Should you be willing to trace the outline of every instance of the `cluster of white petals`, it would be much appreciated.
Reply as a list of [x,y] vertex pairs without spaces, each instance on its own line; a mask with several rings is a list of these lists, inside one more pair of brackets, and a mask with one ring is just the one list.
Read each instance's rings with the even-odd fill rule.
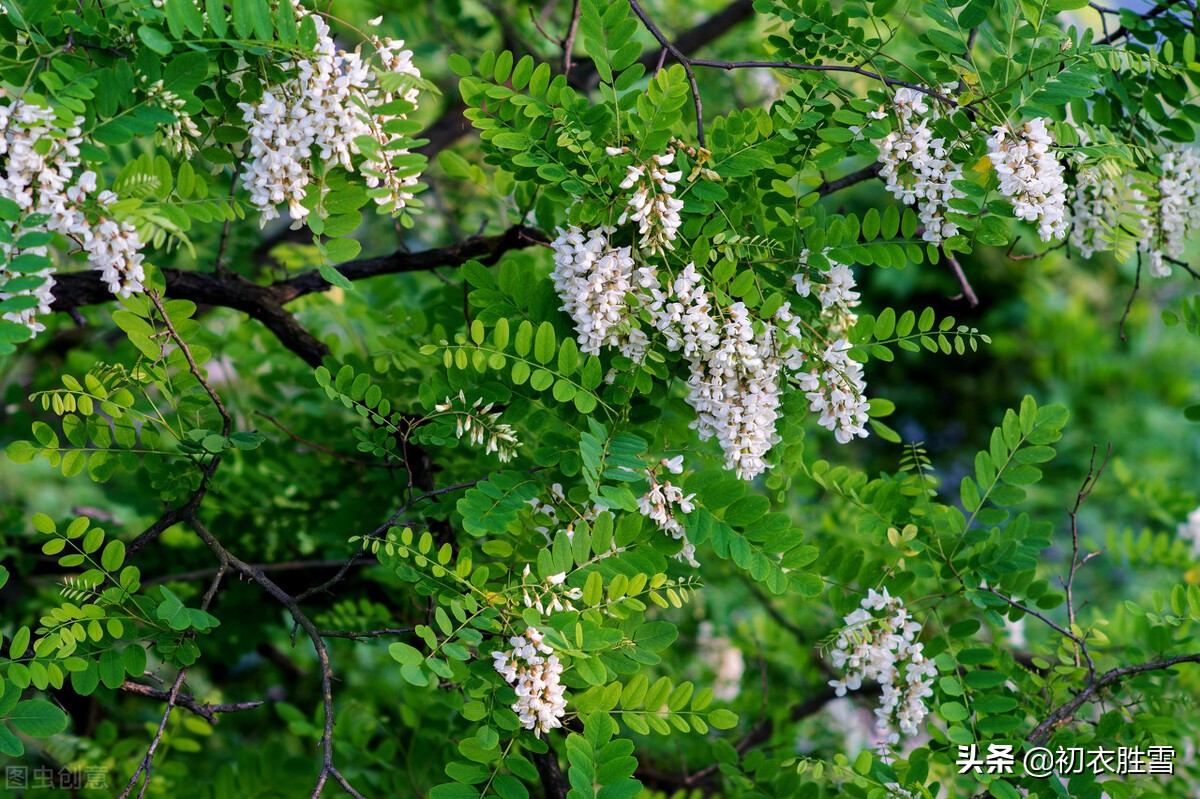
[[[596,520],[600,509],[592,505],[577,506],[566,499],[563,487],[560,483],[554,483],[549,490],[550,502],[544,502],[536,496],[528,501],[534,520],[534,529],[545,537],[547,544],[552,544],[554,536],[558,532],[565,532],[569,541],[573,541],[576,526],[580,524],[589,525]],[[624,548],[618,548],[613,542],[612,553],[624,551]],[[546,523],[539,523],[543,515]]]
[[571,226],[554,240],[554,285],[574,323],[582,351],[598,355],[602,346],[613,346],[635,361],[643,359],[651,342],[640,325],[645,318],[669,351],[680,352],[689,365],[688,401],[698,416],[691,424],[703,441],[715,436],[725,455],[727,467],[748,480],[766,470],[766,455],[779,438],[775,431],[783,382],[789,378],[798,379],[814,410],[821,411],[820,423],[834,432],[841,443],[866,434],[867,404],[861,365],[849,359],[844,334],[857,318],[851,310],[858,302],[853,275],[845,265],[833,264],[817,282],[804,273],[796,278],[801,294],[817,291],[834,342],[808,357],[800,350],[801,326],[787,302],[780,306],[771,320],[758,318],[741,302],[717,309],[697,268],[691,263],[664,281],[653,267],[637,267],[631,248],[612,246],[613,228],[603,227],[587,232]]
[[848,690],[857,690],[865,679],[875,680],[882,688],[881,706],[875,710],[877,727],[886,735],[888,743],[898,743],[901,735],[915,735],[928,711],[924,700],[933,694],[932,685],[937,673],[936,663],[923,655],[923,645],[917,641],[922,627],[908,612],[900,599],[891,597],[885,589],[880,592],[871,588],[858,609],[845,616],[845,627],[838,636],[830,657],[834,666],[845,671],[844,678],[828,682],[838,696],[844,696]]
[[[673,195],[682,176],[681,170],[670,171],[666,169],[674,162],[675,152],[668,152],[662,155],[654,154],[647,163],[635,163],[628,166],[626,176],[620,185],[621,190],[634,190],[617,224],[623,224],[629,221],[639,224],[639,249],[653,254],[675,249],[672,243],[677,236],[681,221],[680,213],[684,203]],[[606,152],[614,156],[629,152],[626,148],[610,148]]]
[[554,652],[535,628],[529,627],[521,636],[513,636],[509,639],[511,651],[493,651],[494,667],[516,691],[518,701],[511,706],[525,729],[533,730],[539,737],[542,733],[562,726],[561,720],[566,710],[564,687],[560,681],[562,666]]
[[821,318],[829,335],[835,338],[845,337],[859,319],[854,310],[860,303],[860,293],[854,290],[856,283],[851,267],[828,258],[828,251],[821,254],[828,266],[823,272],[810,263],[811,253],[806,249],[801,252],[799,260],[801,271],[792,278],[801,297],[815,296],[821,307]]
[[993,135],[987,139],[988,156],[999,178],[1000,192],[1010,198],[1017,218],[1037,224],[1039,237],[1045,242],[1066,235],[1068,222],[1066,211],[1067,188],[1063,176],[1063,166],[1050,148],[1055,144],[1043,118],[1037,118],[1025,123],[1015,131],[1007,126],[995,126]]
[[658,277],[652,267],[636,267],[630,247],[613,247],[609,241],[615,230],[605,226],[586,232],[575,226],[558,230],[559,235],[552,243],[555,265],[551,276],[556,290],[563,302],[561,309],[570,315],[575,324],[580,351],[599,356],[601,346],[614,346],[634,361],[641,361],[649,342],[646,334],[636,325],[629,297],[658,286]]
[[146,102],[157,105],[175,114],[176,121],[163,126],[164,145],[175,155],[188,160],[199,152],[196,140],[201,137],[201,132],[193,119],[184,109],[187,101],[173,91],[166,88],[164,80],[159,79],[151,83],[142,75],[141,80],[146,92]]
[[[1072,222],[1070,242],[1083,258],[1090,258],[1095,252],[1107,249],[1106,237],[1122,224],[1124,212],[1131,206],[1139,207],[1144,205],[1147,199],[1144,193],[1128,184],[1122,177],[1116,177],[1096,167],[1080,169],[1077,176],[1074,201],[1071,206]],[[1148,226],[1142,221],[1138,231],[1144,242],[1149,234]]]
[[567,576],[565,572],[548,576],[544,583],[532,579],[530,566],[527,564],[524,569],[522,580],[522,594],[523,602],[526,607],[535,609],[541,614],[576,611],[573,602],[582,598],[582,589],[566,587],[565,582]]
[[741,690],[741,682],[745,672],[745,662],[743,653],[725,636],[715,634],[712,622],[705,620],[700,623],[697,637],[698,652],[702,661],[714,674],[714,679],[711,685],[715,698],[720,701],[730,702],[737,698]]
[[[675,555],[676,559],[686,563],[695,569],[700,565],[695,558],[695,546],[688,540],[684,526],[675,516],[675,512],[690,513],[694,508],[693,502],[695,493],[685,495],[682,489],[672,484],[669,479],[659,479],[656,467],[644,471],[649,484],[649,489],[637,502],[642,514],[650,519],[663,531],[675,539],[683,542],[681,551]],[[671,458],[663,458],[659,465],[672,474],[680,474],[682,470],[682,455]]]
[[[17,98],[0,109],[0,156],[5,157],[0,179],[0,196],[15,203],[23,216],[44,215],[42,223],[22,226],[20,234],[43,232],[60,234],[80,246],[111,292],[124,298],[143,290],[144,274],[142,244],[133,225],[111,219],[102,212],[116,200],[116,195],[107,190],[98,192],[97,177],[93,171],[80,171],[83,116],[64,124],[52,109]],[[39,287],[14,292],[19,295],[37,296],[37,307],[4,314],[7,320],[27,325],[35,334],[45,328],[36,318],[49,312],[53,283],[51,267],[32,273],[45,279]],[[29,246],[18,251],[12,244],[0,244],[5,265],[21,253],[49,257],[48,245]],[[0,292],[0,301],[12,295]]]
[[[391,121],[405,118],[405,114],[383,113],[373,110],[399,100],[416,106],[420,75],[402,41],[371,37],[378,65],[374,65],[359,51],[338,50],[325,20],[297,6],[298,20],[307,16],[314,22],[318,38],[313,56],[283,65],[292,75],[285,83],[269,87],[256,102],[239,104],[248,127],[250,145],[242,177],[254,205],[260,209],[262,222],[279,217],[277,206],[287,203],[290,218],[299,223],[310,213],[303,203],[314,178],[315,159],[354,172],[354,160],[363,154],[359,141],[362,136],[378,143],[364,157],[358,168],[370,188],[377,204],[393,212],[401,210],[410,199],[418,176],[393,167],[391,159],[408,153],[408,149],[397,145],[388,129]],[[384,73],[409,78],[409,86],[398,92],[384,91],[378,81]]]
[[1141,249],[1148,255],[1148,271],[1155,277],[1168,277],[1172,270],[1166,258],[1179,259],[1184,256],[1186,237],[1200,228],[1200,149],[1192,147],[1171,146],[1160,157],[1161,177],[1158,182],[1159,204],[1157,215],[1148,227]]
[[848,443],[856,437],[867,437],[869,402],[865,395],[866,386],[861,363],[850,358],[851,345],[845,338],[839,338],[827,344],[823,351],[809,356],[806,370],[798,375],[799,384],[810,404],[809,409],[819,414],[818,424],[833,432],[838,443]]
[[[859,303],[859,293],[853,290],[857,284],[849,266],[825,258],[828,268],[824,271],[815,270],[809,263],[812,254],[804,249],[799,260],[801,271],[792,278],[801,297],[814,295],[820,303],[822,320],[830,340],[822,350],[806,354],[796,359],[798,363],[789,365],[796,371],[800,388],[804,391],[811,411],[818,413],[818,423],[833,432],[838,443],[848,443],[856,437],[866,437],[869,405],[862,365],[849,357],[850,346],[845,336],[858,319],[853,310]],[[809,275],[815,271],[818,280]]]
[[[779,415],[783,371],[778,328],[773,324],[758,319],[757,331],[755,321],[742,301],[723,309],[717,346],[702,351],[691,362],[687,400],[698,415],[692,424],[702,441],[715,436],[725,455],[727,468],[735,471],[742,479],[751,479],[767,469],[765,456],[780,439],[774,428]],[[786,304],[780,308],[780,321],[795,323]]]
[[435,405],[435,412],[445,414],[454,414],[456,421],[456,437],[461,440],[466,434],[472,446],[483,445],[485,454],[495,452],[500,462],[507,462],[514,458],[517,450],[521,445],[512,426],[501,421],[501,412],[492,410],[494,403],[482,404],[482,399],[477,399],[470,404],[461,390],[456,398],[447,397],[444,402]]
[[903,86],[895,91],[890,109],[885,106],[869,114],[878,120],[894,114],[898,127],[882,139],[872,141],[879,149],[880,175],[893,195],[904,203],[917,206],[919,218],[924,227],[923,240],[938,243],[958,233],[957,225],[945,217],[951,200],[965,196],[952,182],[962,179],[962,165],[953,161],[955,145],[934,131],[934,125],[941,117],[941,107],[925,93]]
[[1200,506],[1189,514],[1185,522],[1178,525],[1177,533],[1180,538],[1191,543],[1194,557],[1200,558]]

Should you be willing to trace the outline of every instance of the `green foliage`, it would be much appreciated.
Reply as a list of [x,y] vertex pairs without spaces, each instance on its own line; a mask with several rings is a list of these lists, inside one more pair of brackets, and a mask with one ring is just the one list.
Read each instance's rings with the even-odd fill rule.
[[[100,773],[106,783],[157,797],[350,794],[458,799],[650,799],[661,796],[1102,798],[1193,796],[1200,772],[1181,755],[1197,734],[1199,588],[1195,349],[1200,305],[1185,277],[1155,284],[1165,265],[1191,272],[1185,241],[1169,241],[1195,176],[1170,166],[1167,147],[1194,142],[1200,77],[1193,13],[1180,3],[1139,12],[1074,1],[763,0],[726,5],[582,1],[531,9],[516,3],[304,7],[261,0],[111,4],[14,0],[0,17],[0,105],[46,113],[35,156],[70,141],[67,209],[21,195],[16,122],[6,115],[0,202],[0,341],[5,459],[0,469],[0,754],[14,763]],[[1094,225],[1086,248],[1073,236],[1030,246],[1038,220],[1009,193],[988,138],[1038,119],[1045,123],[1075,235]],[[869,678],[835,706],[846,648],[868,642],[872,624],[894,624],[933,668],[917,699],[916,733],[875,739],[892,691]],[[1178,747],[1175,776],[963,773],[959,747],[1012,746],[1018,758],[1033,744],[1063,748]],[[905,134],[897,101],[922,111],[932,151],[955,168],[943,187],[884,166]],[[118,234],[136,236],[144,263],[88,270]],[[1113,203],[1088,217],[1084,174],[1101,181]],[[873,617],[882,591],[905,608],[900,622]],[[330,104],[326,128],[303,130],[317,99]],[[80,221],[111,224],[97,239],[68,229]],[[562,241],[602,234],[572,255]],[[1092,449],[1113,439],[1111,464]]]

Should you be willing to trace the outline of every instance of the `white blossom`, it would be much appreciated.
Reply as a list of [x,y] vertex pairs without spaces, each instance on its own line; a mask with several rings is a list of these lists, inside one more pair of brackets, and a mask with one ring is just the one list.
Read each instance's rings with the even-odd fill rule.
[[933,680],[938,675],[935,663],[923,655],[923,645],[917,641],[922,628],[908,612],[899,598],[891,597],[886,590],[869,589],[859,608],[844,617],[845,627],[840,631],[830,655],[833,666],[845,672],[843,678],[828,682],[838,696],[844,696],[848,690],[857,690],[865,679],[875,680],[881,687],[881,703],[875,711],[877,728],[887,736],[888,743],[898,743],[901,735],[917,735],[920,724],[929,711],[924,701],[933,694]]
[[[263,223],[278,216],[277,206],[287,204],[290,217],[300,223],[310,212],[303,202],[314,179],[315,160],[353,172],[356,159],[362,156],[359,168],[378,205],[392,212],[401,210],[410,199],[418,176],[393,167],[393,159],[408,153],[407,148],[396,146],[387,128],[391,121],[404,118],[404,114],[381,113],[371,110],[400,99],[416,106],[420,75],[402,41],[372,36],[371,42],[378,65],[374,66],[357,50],[350,52],[338,49],[323,18],[296,7],[298,19],[309,17],[315,25],[317,39],[314,54],[283,66],[294,74],[284,83],[269,87],[257,102],[238,104],[248,128],[250,144],[242,177],[253,204],[259,208]],[[377,79],[382,73],[406,77],[409,87],[398,92],[383,91]],[[359,141],[364,136],[378,144],[364,157]]]
[[630,247],[614,247],[609,243],[614,231],[611,227],[602,227],[586,232],[573,226],[565,230],[559,229],[559,235],[552,243],[555,267],[551,275],[556,290],[563,303],[561,307],[574,320],[580,351],[599,356],[601,346],[614,346],[637,363],[644,356],[649,341],[634,319],[630,296],[648,290],[658,290],[658,277],[651,267],[636,267]]
[[[1130,186],[1124,176],[1113,176],[1096,167],[1087,167],[1078,172],[1074,198],[1071,208],[1072,222],[1070,241],[1083,258],[1090,258],[1095,252],[1109,248],[1105,239],[1122,224],[1130,205],[1139,208],[1145,204],[1147,199],[1143,192]],[[1137,226],[1136,231],[1142,242],[1147,241],[1152,232],[1142,219]]]
[[1194,557],[1200,558],[1200,506],[1188,515],[1186,521],[1178,525],[1177,534],[1179,538],[1190,542],[1192,546],[1192,553]]
[[[142,243],[132,223],[111,219],[104,211],[118,199],[111,191],[98,191],[97,175],[91,171],[80,171],[83,116],[64,125],[53,109],[16,98],[0,109],[0,156],[5,156],[0,178],[0,196],[15,203],[23,215],[45,215],[43,223],[22,226],[22,233],[47,232],[59,234],[79,246],[111,292],[124,298],[143,290],[144,276]],[[48,268],[32,273],[45,279],[39,287],[14,293],[38,297],[37,307],[5,314],[5,319],[27,325],[35,334],[45,328],[36,318],[47,313],[52,302],[53,268]],[[5,264],[21,253],[49,257],[46,244],[18,249],[9,244],[0,244],[0,253]],[[13,295],[0,292],[0,300]]]
[[1067,228],[1066,205],[1066,185],[1063,179],[1063,167],[1051,149],[1055,142],[1047,129],[1045,119],[1036,118],[1014,130],[1008,126],[995,126],[993,135],[987,140],[988,156],[999,178],[1000,192],[1010,198],[1017,218],[1037,223],[1038,235],[1044,242],[1065,236]]
[[1200,149],[1175,145],[1168,148],[1162,155],[1159,162],[1162,174],[1157,184],[1159,203],[1157,213],[1145,230],[1145,235],[1139,247],[1148,257],[1148,270],[1154,277],[1166,277],[1173,271],[1167,260],[1183,258],[1187,236],[1200,228]]
[[890,111],[896,119],[897,128],[883,138],[873,142],[879,149],[880,174],[890,192],[904,203],[917,206],[919,218],[924,228],[923,239],[936,244],[958,233],[957,225],[945,217],[951,200],[964,197],[964,193],[953,185],[954,181],[962,179],[962,164],[955,161],[954,143],[934,132],[934,123],[941,118],[941,107],[922,92],[902,86],[895,91],[890,109],[883,108],[870,114],[877,119],[886,117]]
[[471,445],[476,446],[483,445],[485,455],[495,452],[500,462],[508,462],[516,456],[516,451],[521,445],[517,438],[515,429],[510,425],[501,421],[501,412],[492,410],[494,403],[482,404],[482,397],[470,404],[461,390],[456,398],[448,397],[441,403],[434,405],[435,413],[454,415],[456,424],[455,434],[460,440],[467,436]]
[[[649,489],[638,501],[639,509],[643,515],[652,520],[662,531],[683,542],[682,550],[674,557],[696,569],[700,566],[695,558],[695,546],[688,540],[684,526],[675,516],[676,512],[685,514],[694,511],[694,493],[685,495],[683,491],[668,480],[659,480],[655,469],[649,469],[644,473],[649,483]],[[664,458],[663,464],[670,464]]]
[[715,635],[712,622],[705,620],[700,623],[697,642],[700,658],[714,674],[714,681],[712,687],[714,696],[718,701],[730,702],[737,698],[741,690],[741,682],[745,672],[745,661],[743,653],[727,637]]
[[546,644],[540,632],[530,626],[523,634],[509,639],[512,650],[492,652],[495,670],[516,690],[517,701],[511,706],[525,729],[533,730],[539,738],[542,733],[562,726],[561,720],[566,710],[564,687],[560,681],[563,668],[552,647]]
[[[644,164],[635,163],[628,166],[626,176],[620,185],[622,190],[635,189],[627,203],[627,207],[618,220],[618,225],[631,221],[639,224],[639,249],[653,253],[663,253],[674,248],[672,243],[677,236],[681,221],[680,213],[684,202],[673,196],[682,174],[680,170],[670,171],[666,168],[673,163],[675,156],[673,151],[661,155],[655,154]],[[626,151],[622,147],[618,152]]]

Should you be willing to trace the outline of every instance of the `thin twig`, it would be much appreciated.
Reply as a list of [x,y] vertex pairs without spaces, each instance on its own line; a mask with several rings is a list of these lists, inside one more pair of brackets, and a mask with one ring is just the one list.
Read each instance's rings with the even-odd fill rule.
[[971,307],[978,306],[979,301],[962,268],[956,257],[950,252],[943,249],[942,253],[948,262],[962,289],[962,294],[951,299],[958,299],[964,296]]
[[[193,695],[178,693],[175,700],[175,705],[203,718],[211,724],[217,724],[219,714],[250,710],[261,706],[266,703],[262,700],[230,703],[215,703],[199,702]],[[170,697],[169,692],[127,680],[119,688],[124,692],[162,701],[168,701]]]
[[567,33],[562,42],[563,56],[563,75],[569,75],[572,67],[572,60],[574,44],[581,14],[581,5],[580,0],[574,0],[571,19]]
[[1126,321],[1131,310],[1132,305],[1140,287],[1140,278],[1142,270],[1142,255],[1140,251],[1138,253],[1134,287],[1131,292],[1125,308],[1120,320],[1119,329],[1120,340],[1123,342],[1127,340],[1125,329]]
[[701,149],[706,147],[704,128],[702,101],[692,66],[693,61],[668,40],[657,26],[648,16],[637,0],[629,0],[631,8],[648,30],[666,51],[676,58],[683,67],[691,89],[696,118],[697,132],[697,140]]
[[[143,798],[150,782],[152,763],[173,710],[179,700],[180,690],[187,673],[187,667],[183,667],[179,671],[166,698],[166,707],[154,736],[145,755],[134,772],[123,792],[119,795],[117,799],[127,799],[140,779],[144,776],[138,794],[139,799]],[[217,572],[201,603],[201,610],[205,610],[209,607],[226,572],[226,566],[224,563],[221,569]]]
[[345,455],[318,443],[301,437],[290,430],[272,416],[264,412],[256,410],[255,414],[262,417],[275,426],[287,436],[298,443],[343,462],[355,465],[373,468],[392,468],[390,464],[363,460]]

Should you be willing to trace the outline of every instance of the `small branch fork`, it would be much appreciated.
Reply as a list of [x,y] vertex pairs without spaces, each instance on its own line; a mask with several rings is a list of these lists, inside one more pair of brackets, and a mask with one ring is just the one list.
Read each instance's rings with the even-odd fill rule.
[[[1072,553],[1068,576],[1060,579],[1065,591],[1069,625],[1074,629],[1076,610],[1073,597],[1073,583],[1077,572],[1086,562],[1102,553],[1103,549],[1080,558],[1080,551],[1078,529],[1078,513],[1084,501],[1094,490],[1112,454],[1111,442],[1107,447],[1103,460],[1097,468],[1096,460],[1097,449],[1094,445],[1087,473],[1077,494],[1074,504],[1068,511],[1072,543]],[[1094,676],[1094,669],[1089,658],[1089,677]],[[1080,666],[1080,651],[1076,651],[1076,666]]]
[[[141,784],[137,795],[139,799],[144,796],[151,779],[151,769],[154,757],[173,711],[180,698],[180,690],[187,674],[187,666],[179,670],[170,690],[166,695],[166,707],[160,722],[146,753],[131,777],[118,799],[127,799],[141,779]],[[227,571],[223,565],[214,578],[201,603],[201,610],[207,610],[216,594],[219,586]]]
[[691,88],[696,117],[697,139],[701,148],[706,147],[702,103],[693,67],[706,67],[726,70],[743,69],[781,69],[799,71],[835,72],[856,74],[882,83],[886,86],[900,86],[928,95],[952,107],[958,106],[955,100],[935,90],[905,81],[891,78],[856,66],[817,64],[805,64],[788,61],[719,61],[691,58],[665,36],[637,0],[629,0],[630,8],[660,45],[664,54],[670,54],[683,67]]

